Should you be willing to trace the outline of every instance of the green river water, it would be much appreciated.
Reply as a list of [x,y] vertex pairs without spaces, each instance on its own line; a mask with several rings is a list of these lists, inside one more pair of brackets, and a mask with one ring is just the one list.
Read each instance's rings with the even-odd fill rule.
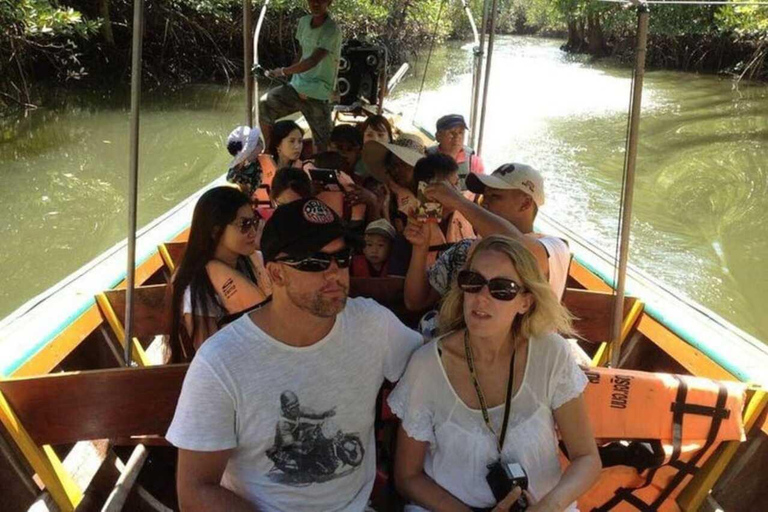
[[[768,341],[768,315],[763,301],[768,295],[768,85],[732,82],[726,78],[653,70],[646,74],[630,262],[759,338]],[[0,138],[0,318],[54,284],[126,236],[129,97],[124,93],[80,93],[57,94],[56,107],[40,109],[11,125]],[[543,211],[612,253],[615,243],[631,71],[608,63],[595,63],[559,52],[561,41],[505,36],[496,41],[483,155],[488,170],[506,161],[527,162],[545,174],[547,198]],[[242,87],[191,86],[175,93],[145,94],[142,107],[139,225],[146,224],[225,171],[229,157],[222,145],[227,134],[242,119]],[[434,52],[421,100],[417,103],[424,58],[389,100],[388,106],[431,128],[438,117],[447,112],[469,113],[471,50],[454,43]]]

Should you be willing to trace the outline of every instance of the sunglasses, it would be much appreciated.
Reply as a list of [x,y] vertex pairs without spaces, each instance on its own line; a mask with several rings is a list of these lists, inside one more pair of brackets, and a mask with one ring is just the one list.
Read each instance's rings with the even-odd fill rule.
[[243,219],[241,222],[232,223],[232,225],[238,228],[241,234],[247,234],[252,227],[255,231],[257,228],[261,217],[255,216],[255,217]]
[[352,251],[349,247],[333,253],[328,253],[318,252],[304,258],[299,258],[288,256],[277,258],[274,261],[286,264],[302,272],[322,272],[329,269],[332,261],[336,261],[337,265],[339,269],[345,269],[350,266],[352,258]]
[[489,293],[494,299],[502,301],[512,301],[523,290],[521,286],[514,281],[510,279],[498,277],[488,280],[479,273],[469,270],[463,270],[458,273],[457,280],[458,286],[463,292],[475,294],[480,292],[484,286],[488,285]]

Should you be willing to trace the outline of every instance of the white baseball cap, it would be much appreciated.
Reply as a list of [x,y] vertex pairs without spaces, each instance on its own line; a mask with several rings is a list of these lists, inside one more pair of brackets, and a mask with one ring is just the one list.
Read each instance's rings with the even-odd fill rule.
[[531,196],[538,208],[543,206],[545,201],[544,186],[543,178],[537,170],[525,164],[515,163],[508,163],[499,167],[490,175],[471,173],[466,177],[466,185],[468,190],[477,194],[483,194],[486,187],[504,190],[517,189]]
[[231,168],[237,166],[253,154],[263,152],[264,146],[261,137],[261,131],[258,127],[250,128],[246,126],[237,126],[229,135],[227,139],[227,145],[237,142],[242,142],[242,148],[235,156],[228,166]]
[[384,236],[393,240],[396,236],[396,232],[394,227],[387,220],[382,218],[372,222],[368,224],[365,230],[365,234],[375,234]]

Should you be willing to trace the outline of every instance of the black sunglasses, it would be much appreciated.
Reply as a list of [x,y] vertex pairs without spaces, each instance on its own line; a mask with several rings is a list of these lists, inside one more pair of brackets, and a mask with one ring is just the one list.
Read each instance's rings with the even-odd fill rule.
[[243,219],[241,222],[232,223],[232,225],[238,228],[241,234],[246,234],[252,227],[255,231],[257,229],[259,221],[260,221],[260,217],[256,216],[255,217]]
[[304,258],[299,258],[288,256],[277,258],[274,261],[286,264],[302,272],[322,272],[329,269],[332,261],[336,261],[338,268],[345,269],[350,266],[352,258],[352,252],[351,248],[345,248],[333,253],[328,253],[318,252]]
[[479,273],[469,270],[463,270],[458,273],[457,280],[458,286],[463,292],[475,294],[480,292],[483,287],[487,285],[491,296],[495,299],[502,301],[512,301],[522,291],[522,287],[513,280],[499,277],[488,280]]

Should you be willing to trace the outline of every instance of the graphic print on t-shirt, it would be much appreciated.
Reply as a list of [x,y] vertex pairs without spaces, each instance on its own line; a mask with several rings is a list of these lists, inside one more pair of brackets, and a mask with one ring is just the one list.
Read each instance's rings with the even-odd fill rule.
[[325,482],[348,475],[359,467],[363,460],[365,451],[358,433],[344,433],[329,419],[336,415],[335,407],[323,412],[315,412],[308,408],[301,406],[297,394],[289,390],[285,390],[280,394],[281,416],[276,425],[274,446],[268,449],[266,454],[274,464],[268,475],[271,481],[293,486],[302,486]]

